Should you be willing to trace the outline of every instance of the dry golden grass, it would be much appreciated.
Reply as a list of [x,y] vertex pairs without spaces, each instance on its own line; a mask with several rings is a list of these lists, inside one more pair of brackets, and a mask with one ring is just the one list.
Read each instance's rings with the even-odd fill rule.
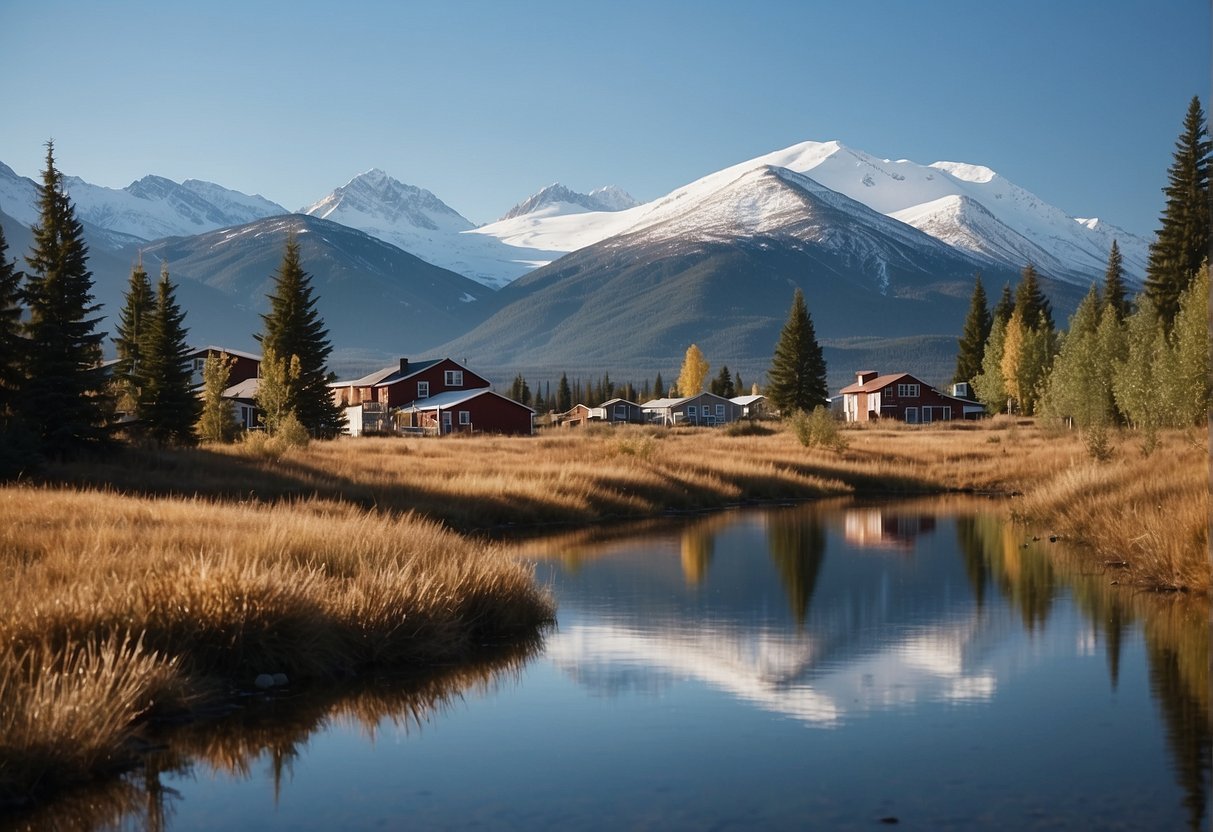
[[[134,721],[153,706],[179,705],[187,692],[203,690],[215,676],[250,686],[259,673],[284,673],[294,679],[351,673],[367,666],[398,667],[462,660],[486,642],[531,635],[554,615],[551,598],[534,585],[532,571],[496,547],[470,541],[416,516],[390,516],[318,501],[289,504],[223,504],[200,499],[166,500],[50,488],[8,487],[0,493],[0,639],[0,803],[95,769],[116,756]],[[74,754],[74,766],[60,759]]]

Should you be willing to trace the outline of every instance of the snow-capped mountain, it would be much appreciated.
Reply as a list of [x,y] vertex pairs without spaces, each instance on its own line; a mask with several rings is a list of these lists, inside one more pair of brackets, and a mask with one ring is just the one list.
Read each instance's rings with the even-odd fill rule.
[[[1102,273],[1113,238],[1118,240],[1128,277],[1139,281],[1144,277],[1148,240],[1096,220],[1072,217],[983,166],[946,162],[923,165],[906,160],[882,160],[833,142],[805,142],[717,171],[654,201],[622,211],[518,216],[487,225],[468,233],[491,236],[515,247],[570,252],[621,234],[631,234],[666,221],[752,171],[765,168],[780,168],[812,178],[815,182],[975,256],[979,261],[1017,268],[1031,262],[1059,279],[1081,284]],[[747,227],[747,215],[763,210],[761,201],[743,204],[735,203],[740,213],[732,219],[739,228]]]
[[512,208],[501,219],[506,220],[527,215],[553,216],[590,211],[599,212],[609,212],[625,210],[634,207],[638,204],[629,194],[616,186],[606,186],[592,191],[588,194],[577,193],[557,182],[546,187]]
[[372,169],[354,178],[319,201],[301,209],[299,213],[320,217],[357,229],[400,248],[430,263],[466,276],[492,288],[499,288],[536,267],[557,258],[561,252],[537,251],[504,243],[491,236],[469,234],[476,226],[427,190],[400,182],[379,169]]
[[[135,240],[149,241],[166,237],[191,235],[288,212],[283,207],[259,196],[251,196],[211,183],[194,180],[178,183],[160,176],[148,175],[120,190],[91,184],[75,176],[64,176],[64,185],[75,207],[77,218],[86,225],[105,230],[114,245],[120,245]],[[38,221],[37,184],[31,179],[18,175],[10,168],[0,163],[0,208],[27,226]]]

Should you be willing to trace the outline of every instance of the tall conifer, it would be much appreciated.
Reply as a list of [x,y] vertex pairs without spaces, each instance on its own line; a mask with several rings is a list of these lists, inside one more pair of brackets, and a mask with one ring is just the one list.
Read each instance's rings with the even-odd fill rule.
[[1017,287],[1015,295],[1015,310],[1020,312],[1024,327],[1032,329],[1045,329],[1052,331],[1054,327],[1050,304],[1040,287],[1036,270],[1032,264],[1028,264],[1021,273],[1021,280]]
[[192,388],[192,368],[189,358],[190,349],[186,341],[185,315],[175,300],[175,288],[171,282],[166,264],[163,264],[158,284],[155,309],[148,316],[143,336],[140,340],[141,368],[137,375],[142,385],[139,401],[139,418],[147,435],[160,442],[192,446],[196,441],[195,428],[200,412],[200,403]]
[[828,403],[828,390],[826,378],[826,366],[822,350],[816,339],[813,325],[801,290],[796,288],[787,321],[782,330],[768,374],[767,396],[771,403],[787,417],[797,410],[807,412]]
[[0,226],[0,426],[7,424],[13,416],[24,378],[25,354],[25,341],[21,333],[20,283],[22,275],[17,269],[14,261],[9,260],[7,252],[7,241]]
[[992,324],[992,317],[987,305],[987,299],[981,280],[981,273],[976,274],[970,306],[961,337],[958,341],[958,351],[956,369],[952,381],[970,383],[982,371],[982,359]]
[[24,331],[29,342],[27,376],[21,401],[27,422],[37,434],[42,450],[51,457],[64,458],[104,441],[109,399],[105,394],[106,380],[100,365],[103,333],[97,331],[100,306],[93,303],[93,284],[83,232],[54,161],[52,141],[47,143],[46,166],[38,192],[39,219],[33,228],[33,247],[26,259],[29,270],[23,294],[30,315]]
[[147,327],[156,307],[156,302],[147,273],[144,269],[140,258],[139,262],[133,267],[113,340],[117,350],[117,359],[112,371],[119,409],[132,413],[137,410],[143,384],[139,374],[143,371],[141,356],[141,343],[147,335]]
[[1123,260],[1116,240],[1113,240],[1109,255],[1104,281],[1103,296],[1105,308],[1111,309],[1117,320],[1122,322],[1131,310],[1124,279]]
[[991,332],[994,323],[1000,322],[1005,326],[1010,320],[1015,308],[1015,304],[1009,284],[1005,283],[998,302],[992,310],[992,319]]
[[1147,271],[1146,292],[1153,301],[1164,327],[1168,332],[1179,307],[1179,298],[1209,253],[1210,231],[1210,170],[1213,147],[1208,137],[1205,115],[1198,97],[1194,96],[1190,103],[1168,173],[1168,183],[1165,189],[1166,203],[1161,219],[1161,226],[1150,249]]
[[326,363],[332,349],[326,328],[315,307],[315,300],[310,276],[301,267],[299,243],[292,232],[287,238],[283,260],[276,272],[274,290],[269,296],[271,304],[270,313],[263,315],[264,331],[257,337],[266,352],[271,351],[289,367],[293,356],[298,358],[299,375],[289,381],[287,409],[294,412],[305,428],[316,437],[333,437],[342,429],[344,417],[329,391]]

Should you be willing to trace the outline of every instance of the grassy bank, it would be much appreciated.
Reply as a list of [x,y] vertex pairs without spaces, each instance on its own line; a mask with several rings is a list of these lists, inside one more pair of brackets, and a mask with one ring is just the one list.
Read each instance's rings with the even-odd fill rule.
[[0,679],[0,803],[18,803],[125,764],[141,721],[226,692],[229,685],[252,688],[260,674],[285,674],[288,680],[354,675],[368,668],[416,667],[467,659],[486,642],[530,636],[555,613],[550,598],[535,586],[530,570],[493,546],[468,540],[413,515],[391,516],[319,500],[275,505],[188,499],[166,500],[52,488],[8,487],[0,493]]

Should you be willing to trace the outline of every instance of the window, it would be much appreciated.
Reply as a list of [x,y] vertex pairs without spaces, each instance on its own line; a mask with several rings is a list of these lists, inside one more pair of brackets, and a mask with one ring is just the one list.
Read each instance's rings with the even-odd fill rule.
[[429,381],[417,381],[417,398],[420,399],[428,398],[430,394],[429,391]]
[[447,387],[462,387],[463,383],[463,372],[459,370],[447,370],[445,373],[444,382]]
[[462,410],[458,412],[460,425],[471,425],[470,411]]
[[628,417],[627,406],[622,404],[618,404],[614,406],[614,417],[618,420],[626,420]]
[[697,406],[691,405],[687,407],[687,414],[688,418],[695,418],[697,414]]
[[718,420],[723,420],[725,416],[725,409],[723,404],[717,404],[715,407],[715,413]]
[[901,398],[917,398],[920,394],[920,384],[907,383],[905,384],[898,384],[898,396]]
[[909,407],[905,409],[905,422],[908,424],[917,424],[919,420],[918,417],[918,407]]

